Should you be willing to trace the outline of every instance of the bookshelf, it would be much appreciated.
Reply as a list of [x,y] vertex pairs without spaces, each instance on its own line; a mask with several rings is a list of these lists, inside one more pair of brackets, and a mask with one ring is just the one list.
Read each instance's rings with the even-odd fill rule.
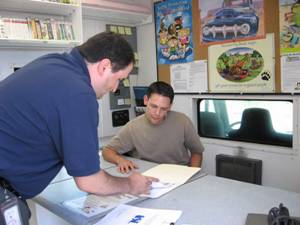
[[81,0],[72,0],[71,3],[61,3],[56,0],[0,0],[0,48],[27,48],[32,49],[36,48],[43,49],[62,48],[64,49],[76,46],[82,42],[82,23]]

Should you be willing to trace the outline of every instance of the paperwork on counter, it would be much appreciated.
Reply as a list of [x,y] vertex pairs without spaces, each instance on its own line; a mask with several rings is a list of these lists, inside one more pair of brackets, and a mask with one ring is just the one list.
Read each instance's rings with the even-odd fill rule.
[[183,212],[178,210],[174,210],[156,209],[142,208],[126,205],[120,205],[117,207],[98,222],[93,225],[109,225],[113,224],[124,225],[132,224],[147,225],[167,225],[175,223],[178,220],[182,213]]
[[143,173],[143,175],[155,177],[159,179],[159,182],[153,182],[152,184],[152,188],[149,195],[143,195],[141,196],[152,198],[156,198],[174,189],[188,181],[190,178],[201,170],[201,168],[184,166],[183,165],[165,164],[160,164],[150,169]]
[[127,194],[123,194],[108,196],[101,196],[90,194],[85,196],[70,200],[64,201],[62,204],[68,208],[81,214],[89,218],[94,216],[105,215],[109,211],[121,204],[133,204],[145,198],[157,198],[183,184],[187,181],[194,175],[199,172],[201,168],[190,167],[186,166],[170,164],[160,164],[150,169],[143,173],[143,175],[155,177],[159,179],[159,182],[153,182],[151,190],[149,195],[134,196]]
[[89,194],[89,195],[82,197],[70,200],[63,202],[63,205],[87,217],[91,217],[96,215],[105,214],[109,210],[111,210],[121,204],[123,204],[131,202],[138,199],[139,198],[128,194],[122,194],[110,196],[100,196],[92,194]]

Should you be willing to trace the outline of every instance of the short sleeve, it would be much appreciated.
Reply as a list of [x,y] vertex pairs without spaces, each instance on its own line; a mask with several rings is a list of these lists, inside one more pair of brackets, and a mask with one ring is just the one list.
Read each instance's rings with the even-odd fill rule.
[[200,140],[200,138],[196,131],[196,130],[191,121],[188,117],[186,117],[185,128],[184,127],[185,137],[185,145],[191,152],[192,153],[202,153],[204,150],[204,148]]
[[131,130],[131,122],[128,123],[120,129],[120,130],[112,139],[108,144],[107,147],[109,147],[115,150],[120,154],[123,154],[132,150],[134,147],[130,130]]
[[98,104],[94,95],[90,94],[81,94],[68,99],[59,107],[59,117],[61,148],[62,155],[64,164],[68,172],[72,176],[87,176],[95,173],[100,170],[98,139],[97,129],[99,120],[98,115]]

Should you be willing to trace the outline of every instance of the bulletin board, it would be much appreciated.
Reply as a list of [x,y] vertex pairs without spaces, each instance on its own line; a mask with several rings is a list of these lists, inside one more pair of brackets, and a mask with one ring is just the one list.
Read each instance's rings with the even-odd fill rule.
[[[275,92],[280,93],[281,82],[280,79],[280,50],[279,27],[279,0],[264,0],[264,7],[265,33],[274,33],[275,59]],[[194,53],[194,60],[208,60],[208,45],[200,45],[200,17],[199,4],[198,0],[192,0],[192,5],[193,31]],[[170,83],[170,65],[164,64],[157,64],[157,72],[158,80],[163,81]]]
[[137,75],[138,73],[138,66],[139,62],[138,61],[137,44],[137,34],[136,27],[120,25],[112,24],[107,24],[106,26],[106,30],[109,31],[120,34],[124,39],[128,41],[133,49],[134,52],[135,62],[133,69],[130,74],[134,74]]

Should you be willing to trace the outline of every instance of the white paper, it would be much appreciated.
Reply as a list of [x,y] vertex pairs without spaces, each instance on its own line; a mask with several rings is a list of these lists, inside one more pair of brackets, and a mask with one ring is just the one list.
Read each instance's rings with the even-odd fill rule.
[[291,54],[287,55],[281,56],[281,91],[284,92],[300,92],[300,54]]
[[142,175],[155,177],[159,179],[159,182],[153,182],[152,184],[152,188],[149,195],[141,195],[143,196],[152,198],[156,198],[170,191],[183,184],[187,181],[195,174],[200,171],[201,168],[184,166],[180,165],[168,164],[161,164],[159,165],[154,167],[150,169],[143,173],[144,174]]
[[63,202],[63,205],[87,217],[91,217],[112,209],[121,204],[129,203],[130,202],[137,199],[137,197],[128,194],[124,194],[109,196],[100,196],[92,194],[86,196],[75,199],[70,200]]
[[117,101],[117,105],[124,105],[125,103],[125,99],[118,99]]
[[127,205],[119,205],[102,219],[94,225],[126,225],[130,224],[149,225],[169,225],[170,223],[174,223],[178,220],[182,213],[182,211],[177,210],[173,210],[141,208]]
[[199,61],[194,61],[190,63],[180,64],[174,64],[170,66],[170,74],[171,84],[173,88],[175,93],[196,93],[207,92],[208,89],[207,84],[207,60],[197,60]]

